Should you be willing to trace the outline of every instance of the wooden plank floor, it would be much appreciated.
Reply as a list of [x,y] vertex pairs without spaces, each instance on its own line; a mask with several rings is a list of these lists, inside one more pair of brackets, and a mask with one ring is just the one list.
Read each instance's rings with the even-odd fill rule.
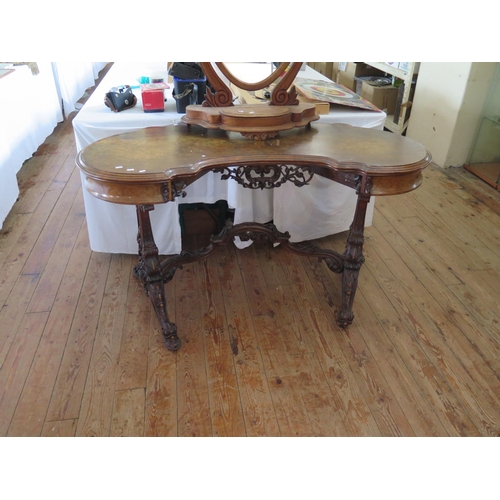
[[[202,262],[186,265],[167,286],[171,318],[176,322],[183,346],[176,354],[165,350],[151,305],[131,273],[136,257],[92,252],[89,247],[80,179],[74,164],[75,146],[70,120],[60,125],[19,173],[21,194],[0,233],[0,436],[500,436],[500,193],[462,169],[427,168],[422,187],[407,195],[377,199],[373,225],[366,230],[365,264],[361,270],[353,325],[342,331],[333,321],[340,301],[340,279],[322,263],[258,243],[242,251],[230,246]],[[319,244],[343,251],[345,233],[318,240]]]

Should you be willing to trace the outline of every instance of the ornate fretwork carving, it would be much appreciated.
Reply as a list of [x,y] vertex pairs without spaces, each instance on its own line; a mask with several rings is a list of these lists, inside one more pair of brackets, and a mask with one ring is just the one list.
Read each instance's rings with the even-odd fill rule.
[[270,189],[278,187],[289,181],[299,187],[306,185],[311,181],[313,174],[310,167],[304,167],[272,164],[268,165],[261,165],[244,165],[236,167],[224,167],[213,171],[224,173],[221,177],[222,180],[233,179],[246,188],[255,189]]

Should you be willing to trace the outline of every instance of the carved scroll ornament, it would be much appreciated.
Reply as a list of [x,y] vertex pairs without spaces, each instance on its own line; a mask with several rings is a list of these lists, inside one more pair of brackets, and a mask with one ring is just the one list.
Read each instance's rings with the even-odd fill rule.
[[299,187],[309,184],[314,174],[309,167],[304,167],[274,164],[258,164],[256,165],[241,165],[237,167],[225,167],[214,170],[214,171],[223,173],[221,180],[233,179],[245,188],[256,189],[270,189],[278,187],[286,182],[290,182]]

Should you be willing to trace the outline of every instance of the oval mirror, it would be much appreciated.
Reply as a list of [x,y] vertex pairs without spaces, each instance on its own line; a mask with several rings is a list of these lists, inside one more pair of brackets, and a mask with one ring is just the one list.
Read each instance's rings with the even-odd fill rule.
[[[229,69],[226,63],[215,63],[217,67],[228,80],[239,88],[250,91],[260,90],[274,83],[285,71],[290,63],[286,62],[278,65],[270,74],[260,81],[254,82],[247,81],[239,77]],[[240,64],[231,64],[232,67],[236,73],[239,68]],[[268,73],[269,66],[267,68],[263,68],[263,73]],[[255,65],[251,65],[254,66],[253,71],[255,71]],[[245,64],[240,66],[246,66]]]
[[263,89],[274,83],[283,75],[279,82],[274,88],[272,92],[271,103],[275,105],[280,105],[291,104],[295,102],[294,92],[288,96],[285,96],[287,90],[291,85],[303,63],[280,63],[269,76],[257,82],[250,82],[242,80],[234,75],[223,62],[218,62],[214,63],[206,62],[200,63],[205,76],[215,91],[214,95],[207,88],[207,101],[210,106],[226,106],[231,104],[232,96],[231,90],[221,77],[221,74],[230,83],[241,89],[249,91],[254,91]]

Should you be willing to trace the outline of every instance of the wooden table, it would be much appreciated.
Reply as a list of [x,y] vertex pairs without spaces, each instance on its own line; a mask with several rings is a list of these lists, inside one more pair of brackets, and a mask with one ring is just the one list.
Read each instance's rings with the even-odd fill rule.
[[[407,138],[386,132],[343,125],[316,124],[308,127],[284,132],[274,139],[254,142],[236,133],[182,125],[148,128],[103,139],[88,146],[79,153],[76,163],[84,174],[86,189],[97,198],[111,203],[135,205],[137,210],[139,259],[133,274],[140,280],[152,302],[160,323],[166,346],[170,350],[177,350],[180,346],[176,325],[169,321],[164,284],[171,280],[176,270],[184,264],[208,257],[220,245],[237,236],[243,239],[267,238],[295,253],[317,257],[325,262],[331,271],[342,274],[342,305],[337,320],[338,326],[347,327],[354,319],[352,309],[360,269],[363,262],[364,223],[367,205],[371,196],[396,195],[416,189],[422,182],[421,172],[432,161],[429,152],[421,145]],[[184,188],[209,172],[221,173],[221,179],[231,179],[250,189],[274,189],[288,181],[299,187],[306,185],[315,174],[356,190],[357,204],[343,255],[308,243],[289,243],[289,233],[279,231],[273,224],[245,223],[226,226],[220,234],[212,237],[210,246],[195,252],[184,252],[160,260],[151,227],[149,215],[155,204],[167,203],[184,195]]]

